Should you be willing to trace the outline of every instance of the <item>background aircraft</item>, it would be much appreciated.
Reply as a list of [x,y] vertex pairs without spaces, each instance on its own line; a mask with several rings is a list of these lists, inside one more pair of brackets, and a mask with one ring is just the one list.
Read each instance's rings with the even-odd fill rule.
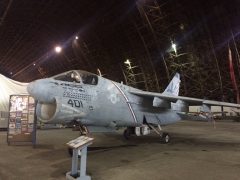
[[161,126],[171,124],[188,117],[187,113],[190,105],[202,105],[202,111],[210,114],[210,109],[211,105],[227,106],[240,108],[239,104],[229,103],[179,96],[180,76],[178,72],[174,77],[163,93],[157,93],[144,91],[122,84],[118,83],[85,71],[77,70],[72,70],[49,78],[37,80],[28,85],[28,92],[38,101],[36,111],[37,117],[41,120],[47,123],[65,123],[73,121],[79,122],[82,127],[87,127],[88,130],[94,132],[106,132],[113,131],[120,127],[127,127],[123,134],[127,139],[131,134],[136,134],[137,136],[150,134],[150,130],[154,130],[161,137],[164,142],[169,142],[170,138],[169,134],[162,132]]

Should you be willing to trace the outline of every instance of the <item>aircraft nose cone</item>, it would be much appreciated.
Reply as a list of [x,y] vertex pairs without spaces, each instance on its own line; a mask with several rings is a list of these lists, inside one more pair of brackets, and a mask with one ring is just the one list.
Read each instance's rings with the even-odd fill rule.
[[41,102],[50,103],[54,102],[55,98],[53,95],[52,97],[52,93],[50,93],[52,88],[53,87],[49,86],[49,81],[47,80],[36,80],[36,81],[29,83],[27,87],[27,90],[30,95],[34,97],[34,99],[35,99]]

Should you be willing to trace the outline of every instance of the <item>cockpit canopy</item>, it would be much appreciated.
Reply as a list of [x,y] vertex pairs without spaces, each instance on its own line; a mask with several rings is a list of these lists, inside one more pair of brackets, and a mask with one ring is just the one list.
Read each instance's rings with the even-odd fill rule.
[[98,83],[98,76],[94,74],[84,71],[76,70],[72,70],[74,71],[69,71],[52,77],[56,80],[57,80],[69,82],[84,83],[82,84],[97,85]]

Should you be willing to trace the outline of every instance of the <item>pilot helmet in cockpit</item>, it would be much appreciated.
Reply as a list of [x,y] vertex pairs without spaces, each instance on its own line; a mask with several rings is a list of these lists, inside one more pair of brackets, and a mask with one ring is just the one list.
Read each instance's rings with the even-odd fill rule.
[[73,72],[71,74],[71,78],[76,82],[80,82],[80,77],[77,73]]

